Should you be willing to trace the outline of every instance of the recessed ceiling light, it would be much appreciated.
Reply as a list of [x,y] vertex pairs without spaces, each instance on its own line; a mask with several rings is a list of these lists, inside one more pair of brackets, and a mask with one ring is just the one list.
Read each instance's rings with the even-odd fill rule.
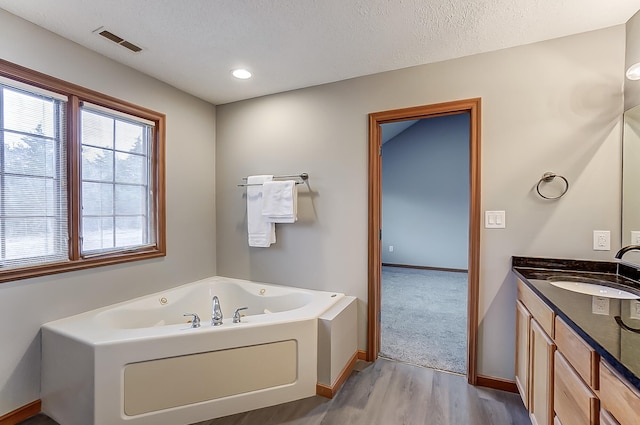
[[640,80],[640,63],[635,63],[629,67],[626,73],[626,77],[630,80]]
[[251,78],[252,74],[248,70],[244,69],[236,69],[232,71],[232,75],[236,78],[241,79],[247,79]]

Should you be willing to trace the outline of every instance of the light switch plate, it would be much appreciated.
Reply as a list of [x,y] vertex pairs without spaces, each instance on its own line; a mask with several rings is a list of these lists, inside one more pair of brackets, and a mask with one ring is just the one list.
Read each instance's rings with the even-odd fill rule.
[[506,228],[506,216],[505,211],[485,211],[485,228]]

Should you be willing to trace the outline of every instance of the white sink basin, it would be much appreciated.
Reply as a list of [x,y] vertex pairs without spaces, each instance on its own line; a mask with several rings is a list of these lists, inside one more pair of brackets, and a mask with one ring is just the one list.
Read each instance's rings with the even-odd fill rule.
[[621,299],[640,299],[640,297],[629,292],[602,285],[576,281],[566,281],[558,280],[548,282],[554,286],[567,290],[584,294],[603,297]]

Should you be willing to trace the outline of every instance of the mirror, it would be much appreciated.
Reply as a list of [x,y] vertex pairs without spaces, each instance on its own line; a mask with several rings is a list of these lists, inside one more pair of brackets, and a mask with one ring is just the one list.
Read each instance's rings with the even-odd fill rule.
[[[640,231],[640,192],[638,183],[640,179],[640,80],[632,80],[625,78],[624,83],[624,119],[622,147],[622,196],[621,215],[622,223],[621,246],[640,244],[640,239],[634,232]],[[625,69],[636,63],[640,62],[640,10],[626,22]],[[624,255],[624,261],[633,263],[640,264],[640,252],[632,251]]]
[[[622,228],[621,242],[623,246],[640,244],[640,191],[636,182],[640,181],[640,105],[627,110],[624,114],[624,120],[622,154]],[[624,255],[624,260],[633,263],[640,264],[640,252],[635,251],[631,251]]]

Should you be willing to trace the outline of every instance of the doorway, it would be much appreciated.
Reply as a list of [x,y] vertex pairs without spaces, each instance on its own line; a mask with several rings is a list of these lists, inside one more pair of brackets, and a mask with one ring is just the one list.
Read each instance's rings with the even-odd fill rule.
[[469,173],[469,113],[454,114],[382,124],[382,220],[381,335],[380,356],[403,362],[445,371],[466,375],[467,332]]
[[477,344],[478,308],[479,256],[480,213],[480,98],[373,113],[369,115],[369,259],[368,336],[367,357],[369,361],[375,360],[379,354],[381,333],[380,320],[381,310],[382,236],[382,166],[381,153],[382,149],[381,124],[465,113],[469,113],[469,204],[467,314],[467,381],[473,385],[477,385]]

